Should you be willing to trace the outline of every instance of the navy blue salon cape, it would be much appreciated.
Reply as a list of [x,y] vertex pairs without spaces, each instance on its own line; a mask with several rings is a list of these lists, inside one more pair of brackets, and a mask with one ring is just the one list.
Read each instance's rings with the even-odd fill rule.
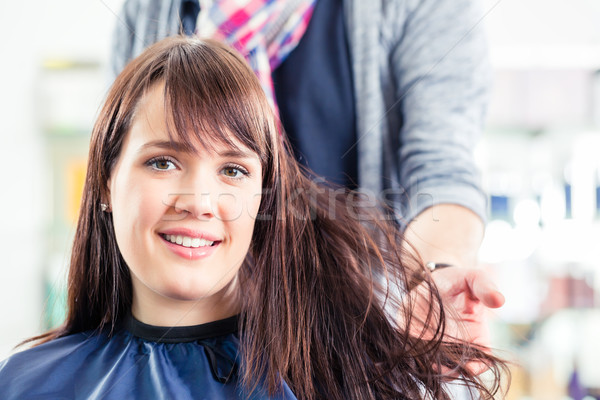
[[194,400],[201,399],[219,400],[224,399],[297,399],[283,382],[283,390],[275,396],[269,397],[262,387],[250,397],[239,385],[238,374],[239,363],[237,321],[235,317],[195,326],[170,328],[150,326],[128,317],[120,329],[110,339],[106,334],[86,332],[63,337],[13,355],[0,364],[0,398],[4,400],[47,399],[57,400],[68,399],[124,400],[131,399],[153,400],[158,399]]

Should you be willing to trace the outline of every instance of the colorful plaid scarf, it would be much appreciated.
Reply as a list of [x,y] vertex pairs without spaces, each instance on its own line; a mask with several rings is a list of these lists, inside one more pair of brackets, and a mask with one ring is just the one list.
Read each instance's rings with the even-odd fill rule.
[[198,17],[197,32],[199,36],[210,37],[225,42],[239,51],[248,61],[250,65],[257,75],[262,86],[273,107],[277,110],[271,73],[289,54],[296,46],[305,32],[311,17],[316,0],[216,0],[207,6],[201,1],[202,8]]

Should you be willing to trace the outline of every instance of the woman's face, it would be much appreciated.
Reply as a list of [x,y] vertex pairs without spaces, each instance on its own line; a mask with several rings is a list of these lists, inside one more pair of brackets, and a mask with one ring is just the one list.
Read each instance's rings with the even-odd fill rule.
[[238,288],[234,279],[248,251],[261,198],[262,169],[258,155],[240,145],[238,149],[222,144],[215,145],[214,149],[208,150],[198,144],[197,153],[189,153],[171,144],[166,128],[163,89],[163,84],[157,84],[141,100],[109,181],[110,199],[117,244],[131,272],[133,288],[133,315],[144,322],[156,325],[187,325],[201,323],[229,316],[237,312]]

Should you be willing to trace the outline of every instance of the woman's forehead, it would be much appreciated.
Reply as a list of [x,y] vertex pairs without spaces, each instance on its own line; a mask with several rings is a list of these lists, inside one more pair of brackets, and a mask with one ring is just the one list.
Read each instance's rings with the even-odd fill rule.
[[[215,127],[212,123],[203,123],[199,129],[190,129],[183,131],[177,128],[173,120],[181,114],[168,109],[168,104],[165,100],[164,82],[159,82],[149,88],[139,101],[134,113],[132,123],[128,135],[128,142],[133,141],[139,146],[146,147],[157,147],[168,148],[178,151],[196,153],[203,151],[219,154],[235,154],[247,157],[258,157],[257,153],[246,145],[226,126]],[[187,124],[191,128],[198,124]],[[195,117],[196,121],[201,119]]]

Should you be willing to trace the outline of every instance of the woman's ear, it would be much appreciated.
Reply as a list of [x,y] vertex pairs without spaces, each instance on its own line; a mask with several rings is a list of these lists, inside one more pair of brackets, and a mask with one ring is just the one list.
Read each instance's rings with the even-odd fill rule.
[[106,187],[105,193],[101,195],[101,204],[100,202],[101,211],[106,212],[110,212],[112,211],[110,199],[110,186],[111,182],[110,177],[107,182]]

